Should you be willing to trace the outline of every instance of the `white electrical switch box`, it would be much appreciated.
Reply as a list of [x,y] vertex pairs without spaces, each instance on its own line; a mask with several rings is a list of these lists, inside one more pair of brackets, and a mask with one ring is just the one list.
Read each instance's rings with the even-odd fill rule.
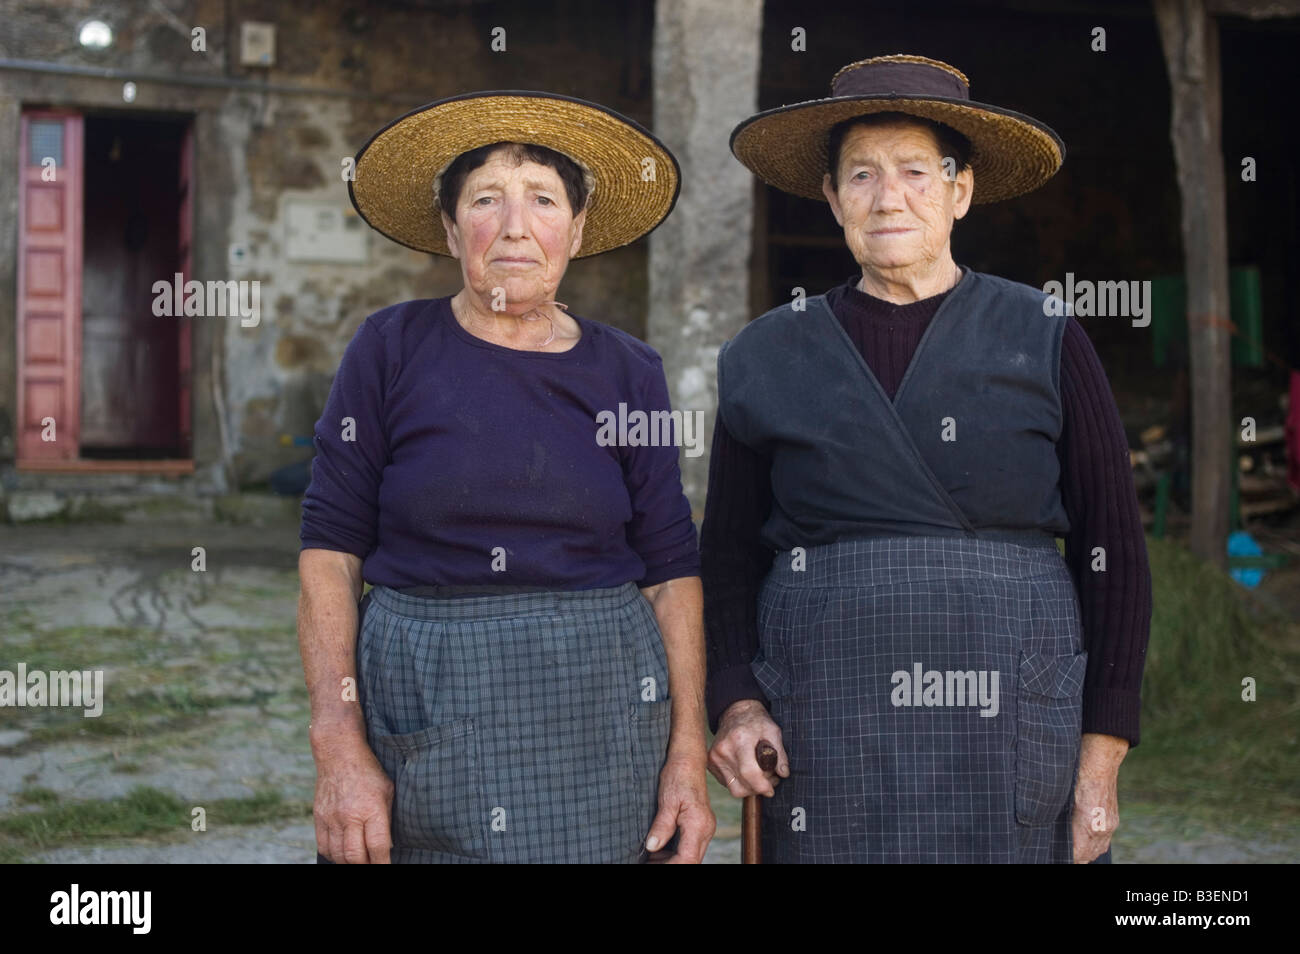
[[275,25],[271,23],[248,21],[241,23],[240,65],[269,67],[275,64]]
[[367,260],[366,227],[354,209],[342,207],[336,202],[325,200],[286,199],[284,203],[285,243],[287,259],[291,261],[365,264]]

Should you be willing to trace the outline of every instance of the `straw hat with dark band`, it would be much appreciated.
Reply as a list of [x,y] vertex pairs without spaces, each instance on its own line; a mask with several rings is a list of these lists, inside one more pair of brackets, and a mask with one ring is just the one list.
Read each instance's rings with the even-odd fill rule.
[[461,153],[496,142],[519,142],[544,146],[575,160],[593,183],[581,247],[574,258],[591,256],[629,243],[653,230],[673,209],[680,187],[680,169],[674,156],[658,139],[634,121],[594,103],[550,93],[510,90],[466,94],[427,104],[390,123],[374,135],[355,157],[354,180],[349,183],[349,197],[362,218],[383,235],[413,249],[444,255],[450,254],[434,195],[434,181]]
[[943,62],[919,56],[897,54],[861,60],[841,68],[832,79],[832,97],[766,110],[738,124],[729,141],[734,155],[762,180],[784,191],[807,198],[826,201],[821,186],[827,169],[829,132],[834,125],[849,118],[883,112],[901,112],[943,123],[967,137],[972,145],[970,161],[974,176],[973,203],[988,203],[1025,193],[1045,183],[1062,165],[1065,149],[1060,137],[1045,124],[1009,109],[969,101],[969,82],[962,72]]

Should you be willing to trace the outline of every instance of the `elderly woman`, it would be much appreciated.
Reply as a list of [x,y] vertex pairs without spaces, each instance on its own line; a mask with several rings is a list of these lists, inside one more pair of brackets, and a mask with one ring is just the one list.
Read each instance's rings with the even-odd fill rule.
[[[915,56],[885,56],[848,65],[835,76],[831,98],[758,114],[733,132],[732,150],[758,177],[790,193],[827,200],[861,272],[830,292],[772,310],[745,327],[718,355],[719,407],[702,541],[709,654],[709,711],[717,733],[709,768],[735,797],[764,794],[763,860],[778,862],[1090,862],[1102,855],[1117,823],[1116,773],[1127,749],[1138,742],[1139,689],[1150,618],[1150,579],[1123,429],[1101,366],[1084,330],[1031,287],[957,266],[949,249],[952,226],[972,205],[1021,194],[1045,182],[1061,164],[1064,150],[1052,130],[1015,112],[969,101],[966,76],[947,64]],[[764,738],[779,750],[776,771],[764,774],[753,753]]]
[[706,796],[702,601],[696,537],[673,446],[614,446],[598,437],[598,415],[622,405],[648,413],[670,409],[664,373],[658,353],[629,334],[572,313],[554,299],[570,259],[625,245],[654,228],[670,211],[677,194],[678,167],[668,150],[637,124],[597,105],[538,93],[481,93],[430,104],[385,127],[358,153],[351,198],[366,222],[403,245],[457,258],[464,283],[458,294],[391,305],[367,317],[348,346],[316,430],[312,482],[303,504],[299,633],[312,714],[310,736],[318,774],[314,806],[319,860],[345,863],[699,861],[715,827]]

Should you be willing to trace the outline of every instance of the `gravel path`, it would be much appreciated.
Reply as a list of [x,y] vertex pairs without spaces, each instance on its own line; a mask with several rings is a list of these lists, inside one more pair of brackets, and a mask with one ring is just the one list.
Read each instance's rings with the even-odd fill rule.
[[[315,773],[307,742],[308,711],[294,629],[297,593],[297,527],[290,524],[266,527],[116,524],[4,526],[0,541],[0,668],[103,669],[105,708],[98,720],[76,719],[67,710],[0,708],[0,816],[38,810],[19,796],[35,788],[54,793],[58,803],[121,797],[140,784],[174,794],[188,806],[276,791],[289,802],[310,803]],[[172,830],[156,837],[76,842],[29,854],[26,861],[113,863],[314,863],[314,829],[307,817],[243,826],[210,825],[207,832],[191,832],[188,812]],[[1152,863],[1297,861],[1300,857],[1300,837],[1180,831],[1178,824],[1143,805],[1126,817],[1116,842],[1117,861]],[[710,780],[719,829],[705,860],[711,863],[739,862],[739,805]],[[191,570],[195,546],[205,547],[207,572]]]

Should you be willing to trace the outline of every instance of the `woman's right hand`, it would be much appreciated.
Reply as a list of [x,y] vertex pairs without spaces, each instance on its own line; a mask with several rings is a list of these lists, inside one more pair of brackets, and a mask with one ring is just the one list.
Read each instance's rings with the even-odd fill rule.
[[[788,759],[782,743],[781,731],[760,700],[739,700],[727,708],[719,722],[718,731],[708,756],[709,771],[737,798],[760,794],[769,797],[775,794],[775,785],[790,774]],[[757,742],[768,741],[777,751],[778,759],[776,773],[766,773],[759,767],[755,753]]]
[[320,737],[313,726],[313,750],[317,767],[314,812],[317,846],[321,854],[337,864],[390,863],[390,817],[394,786],[362,736],[358,738],[355,732],[343,730]]

